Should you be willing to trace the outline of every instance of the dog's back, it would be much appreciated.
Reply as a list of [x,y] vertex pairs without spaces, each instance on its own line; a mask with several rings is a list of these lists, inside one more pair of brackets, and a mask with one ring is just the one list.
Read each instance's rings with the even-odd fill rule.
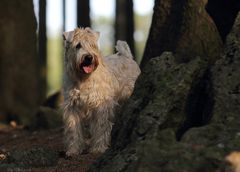
[[141,71],[138,65],[133,59],[133,58],[132,54],[128,45],[125,41],[117,41],[117,43],[116,47],[117,53],[109,56],[104,57],[104,64],[107,65],[107,68],[110,69],[118,81],[120,86],[119,93],[121,95],[117,96],[122,99],[128,98],[131,94],[133,90],[135,82]]

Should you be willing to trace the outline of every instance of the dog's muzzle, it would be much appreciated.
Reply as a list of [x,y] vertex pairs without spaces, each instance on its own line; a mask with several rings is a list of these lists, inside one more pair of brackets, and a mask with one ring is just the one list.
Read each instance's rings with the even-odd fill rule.
[[88,55],[83,56],[82,60],[83,59],[80,66],[83,72],[87,74],[88,74],[94,71],[96,65],[95,62],[94,57],[92,55],[88,54]]

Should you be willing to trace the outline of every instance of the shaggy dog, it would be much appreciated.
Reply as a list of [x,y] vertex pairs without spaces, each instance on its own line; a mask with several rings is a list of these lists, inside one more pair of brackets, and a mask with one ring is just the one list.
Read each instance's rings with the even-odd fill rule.
[[140,73],[139,67],[133,59],[131,52],[126,42],[122,41],[117,41],[116,49],[118,53],[105,57],[103,57],[100,52],[98,45],[99,33],[94,31],[89,28],[78,28],[73,31],[63,33],[63,37],[65,41],[65,55],[64,64],[65,68],[64,77],[64,113],[63,117],[65,125],[65,134],[67,145],[67,150],[66,155],[69,156],[80,154],[83,150],[87,150],[92,153],[103,152],[109,147],[114,117],[117,108],[129,98],[133,91],[135,82]]

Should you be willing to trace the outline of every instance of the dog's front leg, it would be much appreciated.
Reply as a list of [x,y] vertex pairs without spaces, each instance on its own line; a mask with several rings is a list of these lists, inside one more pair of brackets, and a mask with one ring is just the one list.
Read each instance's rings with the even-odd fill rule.
[[92,136],[91,143],[90,152],[95,153],[102,153],[110,146],[111,138],[111,133],[113,122],[112,124],[111,120],[113,117],[113,110],[112,108],[102,107],[100,111],[98,108],[98,114],[97,112],[94,116],[94,120],[92,121],[91,128],[91,132]]
[[81,124],[81,120],[79,114],[76,114],[71,111],[65,111],[64,114],[65,132],[66,143],[67,149],[66,155],[68,156],[72,156],[77,155],[83,151],[85,145],[84,144],[83,133]]

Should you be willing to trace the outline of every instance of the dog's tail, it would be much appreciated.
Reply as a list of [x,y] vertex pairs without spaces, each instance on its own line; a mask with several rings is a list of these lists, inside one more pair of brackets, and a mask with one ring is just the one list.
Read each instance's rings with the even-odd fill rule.
[[118,52],[119,53],[123,55],[124,56],[128,57],[129,58],[133,58],[131,51],[127,43],[127,42],[119,40],[117,42],[116,49]]

